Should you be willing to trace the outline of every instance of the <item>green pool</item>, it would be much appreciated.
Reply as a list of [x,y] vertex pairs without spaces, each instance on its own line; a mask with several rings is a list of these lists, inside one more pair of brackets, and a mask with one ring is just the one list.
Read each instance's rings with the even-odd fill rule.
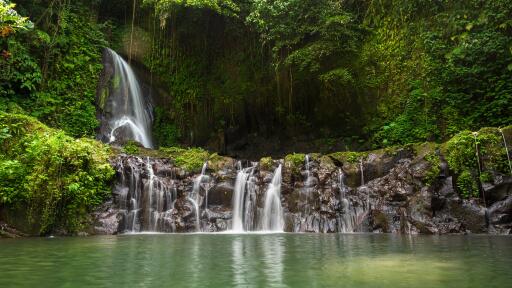
[[72,238],[41,238],[14,240],[0,240],[0,287],[383,287],[512,287],[512,238],[488,236],[420,236],[412,237],[392,235],[342,234],[323,235],[318,234],[139,234],[104,237]]

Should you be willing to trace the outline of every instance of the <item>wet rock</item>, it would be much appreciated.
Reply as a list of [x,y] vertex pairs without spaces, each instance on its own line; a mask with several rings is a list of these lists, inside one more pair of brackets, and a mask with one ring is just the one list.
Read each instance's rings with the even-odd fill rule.
[[110,201],[103,204],[97,211],[92,214],[94,220],[93,221],[92,230],[88,233],[95,235],[112,235],[117,233],[121,218],[118,209],[116,209],[113,202]]
[[230,180],[229,182],[225,181],[217,184],[210,190],[208,196],[208,200],[209,204],[216,205],[221,205],[225,207],[229,207],[231,205],[232,201],[233,194],[234,188],[233,184]]
[[486,209],[482,206],[475,200],[461,200],[456,199],[448,201],[448,208],[452,216],[460,221],[464,228],[472,233],[483,233],[487,232]]
[[512,176],[495,175],[493,183],[483,183],[482,185],[486,198],[487,204],[492,204],[496,202],[501,201],[508,197],[510,195],[512,195]]
[[[283,170],[281,189],[281,199],[286,231],[315,233],[360,232],[422,234],[471,233],[485,233],[490,230],[495,233],[509,233],[512,221],[510,205],[512,201],[507,196],[510,180],[506,177],[496,177],[493,185],[484,187],[492,205],[487,214],[483,202],[476,200],[462,200],[454,190],[452,177],[447,174],[437,179],[428,187],[423,181],[430,166],[421,156],[416,156],[408,149],[370,153],[364,160],[365,179],[355,180],[361,177],[361,170],[358,163],[341,163],[331,157],[312,155],[307,171],[304,164],[297,172]],[[202,231],[216,232],[230,229],[232,221],[232,202],[237,171],[231,160],[220,161],[215,169],[208,170],[204,176],[183,173],[173,165],[173,160],[122,155],[112,163],[118,172],[118,182],[114,187],[114,206],[101,211],[97,216],[96,233],[114,233],[123,229],[113,229],[116,225],[123,227],[130,223],[138,223],[134,228],[146,231],[150,228],[165,232],[196,232],[196,213],[192,198],[199,205],[200,225]],[[274,167],[254,167],[247,185],[253,185],[243,194],[244,227],[250,230],[259,230],[266,195],[274,170],[281,161],[270,161]],[[208,194],[208,208],[206,205],[206,182],[213,185]],[[126,194],[136,198],[138,202],[128,201]],[[258,164],[247,162],[243,167]],[[128,212],[140,208],[140,213]],[[152,186],[152,197],[147,193]]]

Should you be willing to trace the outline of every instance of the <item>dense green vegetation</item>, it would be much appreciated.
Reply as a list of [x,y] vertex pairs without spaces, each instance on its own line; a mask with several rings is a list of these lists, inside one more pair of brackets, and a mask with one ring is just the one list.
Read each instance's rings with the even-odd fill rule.
[[249,1],[227,0],[181,1],[177,0],[53,1],[23,1],[16,1],[18,13],[29,17],[35,26],[13,22],[3,34],[0,38],[3,51],[0,93],[2,110],[27,113],[74,136],[93,136],[98,124],[95,117],[94,95],[101,64],[101,49],[108,44],[148,70],[152,83],[164,91],[156,100],[154,135],[160,145],[195,144],[226,153],[226,147],[241,139],[248,143],[275,136],[290,141],[320,141],[327,150],[337,148],[361,149],[422,141],[443,141],[465,129],[476,130],[485,126],[506,126],[512,122],[512,85],[509,80],[512,76],[512,4],[508,1],[465,1],[395,0],[367,1],[253,0]]
[[510,18],[512,7],[509,1],[404,1],[396,0],[374,1],[300,1],[292,0],[270,1],[154,1],[143,1],[149,5],[135,9],[134,23],[145,31],[152,44],[141,59],[162,82],[169,94],[157,114],[157,134],[164,130],[169,138],[157,137],[160,142],[167,145],[180,141],[217,147],[223,146],[222,139],[253,133],[264,137],[275,135],[277,130],[281,136],[299,138],[306,133],[317,139],[333,139],[357,149],[363,147],[358,139],[366,139],[368,144],[377,147],[429,140],[444,141],[464,129],[476,130],[485,125],[504,126],[512,121],[510,110],[512,90],[509,79],[512,75],[512,25]]
[[[485,128],[477,132],[464,131],[458,134],[447,142],[444,147],[447,160],[450,168],[454,173],[456,177],[455,182],[460,194],[466,197],[474,197],[485,196],[480,194],[480,184],[492,182],[495,174],[500,173],[506,175],[510,173],[508,163],[507,155],[504,147],[501,133],[498,129],[490,128]],[[512,127],[505,127],[503,131],[510,131]]]
[[5,206],[15,210],[19,208],[26,213],[26,218],[43,234],[60,229],[70,232],[79,231],[87,221],[87,213],[110,197],[110,187],[109,182],[115,173],[108,161],[109,153],[107,147],[91,139],[74,139],[66,135],[62,131],[49,128],[33,118],[22,115],[0,113],[0,184],[0,207]]
[[[98,76],[102,68],[101,61],[101,51],[107,44],[103,30],[108,26],[97,24],[92,16],[94,11],[79,2],[71,4],[67,1],[16,1],[18,10],[21,15],[29,16],[34,25],[33,29],[20,29],[16,33],[1,34],[0,45],[5,52],[0,60],[2,71],[0,78],[0,110],[28,114],[36,117],[51,126],[62,129],[73,136],[94,136],[96,127],[98,126],[94,102]],[[11,27],[10,23],[5,27]]]
[[[0,1],[0,206],[27,207],[30,219],[41,218],[39,232],[46,233],[59,229],[78,231],[82,226],[87,212],[106,198],[113,171],[107,163],[108,150],[93,140],[98,128],[95,99],[102,68],[102,49],[110,46],[129,60],[148,86],[154,87],[154,138],[162,148],[154,153],[173,158],[178,166],[190,171],[198,171],[206,160],[213,164],[226,160],[204,149],[235,155],[240,150],[248,150],[247,156],[255,159],[262,155],[251,148],[264,147],[265,155],[286,154],[285,164],[296,168],[304,164],[304,152],[358,151],[428,141],[440,143],[449,140],[441,149],[455,175],[456,187],[464,197],[480,197],[481,183],[492,181],[493,173],[507,173],[506,157],[498,131],[481,127],[503,127],[512,124],[512,2],[507,0],[466,0],[444,1],[420,0],[247,0],[118,0],[68,1],[62,0]],[[431,150],[424,157],[431,166],[424,182],[432,186],[441,172],[439,154]],[[331,159],[356,165],[368,152],[340,152],[328,155]],[[151,153],[130,141],[121,151],[130,154]],[[259,161],[267,169],[274,164],[269,156]],[[178,148],[173,146],[200,146],[204,148]]]

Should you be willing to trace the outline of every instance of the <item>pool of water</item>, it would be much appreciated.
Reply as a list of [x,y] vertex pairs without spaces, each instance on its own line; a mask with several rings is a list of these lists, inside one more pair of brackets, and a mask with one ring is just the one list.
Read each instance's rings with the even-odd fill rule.
[[0,240],[0,287],[510,287],[512,280],[512,238],[488,236],[412,236],[353,234],[247,234],[243,235],[221,234],[140,234],[116,236],[76,238],[41,238],[14,240]]

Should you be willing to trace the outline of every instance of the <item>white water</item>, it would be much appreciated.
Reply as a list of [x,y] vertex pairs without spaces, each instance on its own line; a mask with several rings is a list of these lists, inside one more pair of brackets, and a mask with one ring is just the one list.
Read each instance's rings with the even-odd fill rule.
[[154,173],[152,165],[151,165],[149,157],[147,157],[148,182],[148,186],[149,202],[147,212],[148,213],[149,231],[155,231],[156,229],[157,219],[154,218],[153,213],[154,215],[154,210],[152,206],[153,198]]
[[234,190],[233,201],[232,205],[233,209],[233,213],[232,232],[243,232],[247,230],[244,227],[245,212],[249,212],[246,208],[246,200],[251,196],[246,194],[249,180],[255,167],[251,167],[243,169],[240,162],[238,162],[239,170],[237,174]]
[[199,208],[198,203],[194,200],[190,198],[187,199],[194,205],[194,206],[196,217],[196,232],[201,232],[200,223]]
[[109,121],[110,135],[110,142],[116,141],[116,131],[122,127],[130,131],[131,135],[126,135],[127,138],[140,142],[145,148],[153,148],[153,145],[150,132],[152,119],[151,115],[147,108],[146,102],[138,80],[134,72],[127,62],[119,55],[115,51],[108,49],[114,64],[114,76],[115,86],[118,87],[122,97],[118,97],[113,108],[114,117]]
[[[480,178],[482,174],[482,169],[480,157],[478,146],[478,140],[477,138],[478,134],[477,132],[473,132],[474,139],[475,145],[475,155],[477,160],[479,181],[481,181]],[[482,188],[482,194],[483,198],[484,206],[486,206],[485,192]]]
[[[116,190],[119,191],[119,202],[121,211],[123,211],[124,224],[122,232],[154,232],[158,231],[173,232],[174,228],[171,220],[173,207],[173,203],[177,197],[176,187],[173,180],[155,175],[150,158],[133,157],[124,162],[124,160],[116,164],[118,171],[121,175],[121,182],[116,186]],[[147,174],[147,178],[143,176]]]
[[193,186],[189,199],[191,203],[195,206],[196,212],[196,232],[201,232],[199,220],[200,214],[199,206],[200,200],[200,193],[201,187],[205,187],[202,185],[204,180],[206,179],[207,175],[205,175],[207,167],[207,162],[205,162],[202,167],[201,174],[194,179]]
[[205,210],[208,210],[208,194],[212,187],[214,186],[213,183],[209,182],[205,182],[207,183],[201,183],[201,186],[205,192]]
[[305,186],[307,187],[311,186],[311,178],[310,163],[310,159],[308,154],[306,154],[305,157],[305,163],[306,175],[306,179]]
[[[360,160],[360,164],[361,180],[361,186],[364,186],[365,184],[364,169],[364,165],[362,157]],[[367,209],[369,212],[370,208],[370,190],[368,190],[367,199]]]
[[262,230],[267,231],[278,232],[282,232],[284,229],[284,219],[280,196],[281,192],[282,174],[282,165],[278,165],[280,166],[275,170],[273,178],[266,192],[265,203],[261,224]]
[[508,162],[510,171],[510,175],[512,176],[512,163],[510,158],[510,154],[506,140],[505,134],[504,133],[502,129],[499,129],[502,135],[503,139],[503,141],[507,155]]

